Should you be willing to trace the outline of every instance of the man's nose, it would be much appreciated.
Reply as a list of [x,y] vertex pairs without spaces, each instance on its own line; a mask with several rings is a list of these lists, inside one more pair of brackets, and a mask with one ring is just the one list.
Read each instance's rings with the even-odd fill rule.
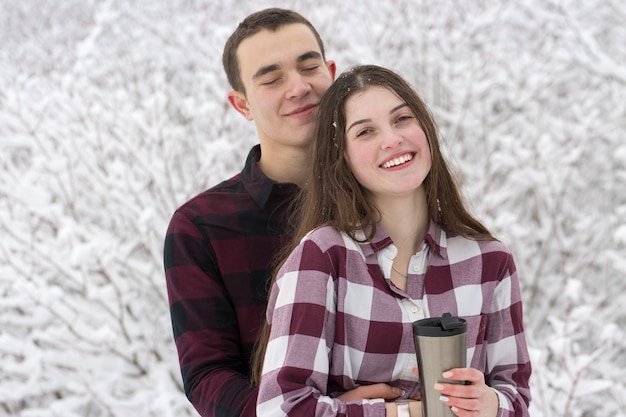
[[290,77],[288,84],[288,88],[285,96],[289,99],[298,98],[303,96],[307,94],[312,88],[309,82],[306,80],[299,74],[295,74]]

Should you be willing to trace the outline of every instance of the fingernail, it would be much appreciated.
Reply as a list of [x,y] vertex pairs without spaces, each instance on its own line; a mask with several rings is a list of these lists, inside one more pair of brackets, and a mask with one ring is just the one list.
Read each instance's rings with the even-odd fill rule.
[[459,410],[457,407],[453,406],[452,405],[451,410],[455,413],[457,413]]
[[443,396],[443,395],[439,397],[440,401],[444,402],[448,402],[449,401],[449,397],[445,396]]
[[447,371],[443,373],[443,377],[445,378],[449,378],[453,376],[453,373],[449,371]]
[[434,389],[438,391],[442,391],[444,388],[445,387],[441,384],[438,384],[438,383],[434,385]]

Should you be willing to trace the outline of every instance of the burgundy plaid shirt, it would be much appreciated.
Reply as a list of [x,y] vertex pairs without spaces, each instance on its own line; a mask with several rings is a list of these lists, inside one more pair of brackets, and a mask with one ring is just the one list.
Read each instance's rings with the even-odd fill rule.
[[411,369],[417,365],[411,323],[425,317],[441,316],[445,311],[465,318],[468,323],[467,364],[485,373],[486,383],[496,390],[500,404],[499,416],[527,416],[530,398],[529,383],[531,368],[522,323],[522,305],[518,279],[513,258],[506,246],[497,241],[476,241],[457,236],[448,236],[437,224],[431,223],[425,242],[410,262],[406,293],[396,287],[389,280],[392,262],[398,250],[381,226],[373,243],[358,243],[329,226],[316,229],[303,240],[280,271],[270,296],[267,315],[271,328],[259,393],[257,415],[262,416],[385,416],[384,400],[363,400],[346,403],[336,399],[337,395],[361,385],[383,382],[405,389],[407,399],[419,391],[418,381]]
[[188,201],[173,214],[165,239],[164,262],[172,323],[186,395],[202,416],[241,416],[254,417],[257,391],[249,386],[250,371],[249,358],[261,323],[265,316],[269,280],[272,272],[268,266],[276,250],[285,240],[282,230],[286,213],[286,202],[292,199],[298,189],[294,184],[277,184],[268,179],[257,167],[261,149],[257,145],[251,151],[241,173]]

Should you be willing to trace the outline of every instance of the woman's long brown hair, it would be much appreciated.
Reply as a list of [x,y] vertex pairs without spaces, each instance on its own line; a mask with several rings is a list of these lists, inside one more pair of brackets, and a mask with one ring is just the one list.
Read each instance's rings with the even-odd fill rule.
[[[476,240],[494,240],[493,236],[483,224],[469,213],[464,204],[456,182],[440,150],[438,131],[430,111],[419,96],[404,79],[392,71],[378,66],[364,65],[354,67],[341,75],[331,86],[321,100],[318,111],[318,121],[312,154],[313,166],[309,179],[293,206],[294,233],[291,241],[278,256],[277,271],[287,257],[309,231],[322,225],[330,225],[356,239],[355,231],[371,227],[371,233],[365,240],[371,240],[376,232],[376,226],[380,218],[380,212],[367,196],[367,192],[355,178],[345,158],[346,130],[345,103],[349,98],[374,86],[383,87],[394,93],[408,105],[419,122],[429,143],[432,161],[432,167],[423,184],[426,193],[429,216],[447,232]],[[252,383],[259,384],[270,329],[266,320],[252,358]]]

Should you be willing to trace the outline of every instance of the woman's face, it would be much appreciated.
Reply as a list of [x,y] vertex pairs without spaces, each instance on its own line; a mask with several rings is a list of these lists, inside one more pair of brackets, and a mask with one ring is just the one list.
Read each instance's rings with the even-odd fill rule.
[[384,87],[374,86],[347,99],[345,106],[346,122],[346,158],[358,182],[376,197],[406,194],[412,193],[421,188],[423,181],[430,170],[432,161],[428,141],[418,121],[406,103],[390,90]]

